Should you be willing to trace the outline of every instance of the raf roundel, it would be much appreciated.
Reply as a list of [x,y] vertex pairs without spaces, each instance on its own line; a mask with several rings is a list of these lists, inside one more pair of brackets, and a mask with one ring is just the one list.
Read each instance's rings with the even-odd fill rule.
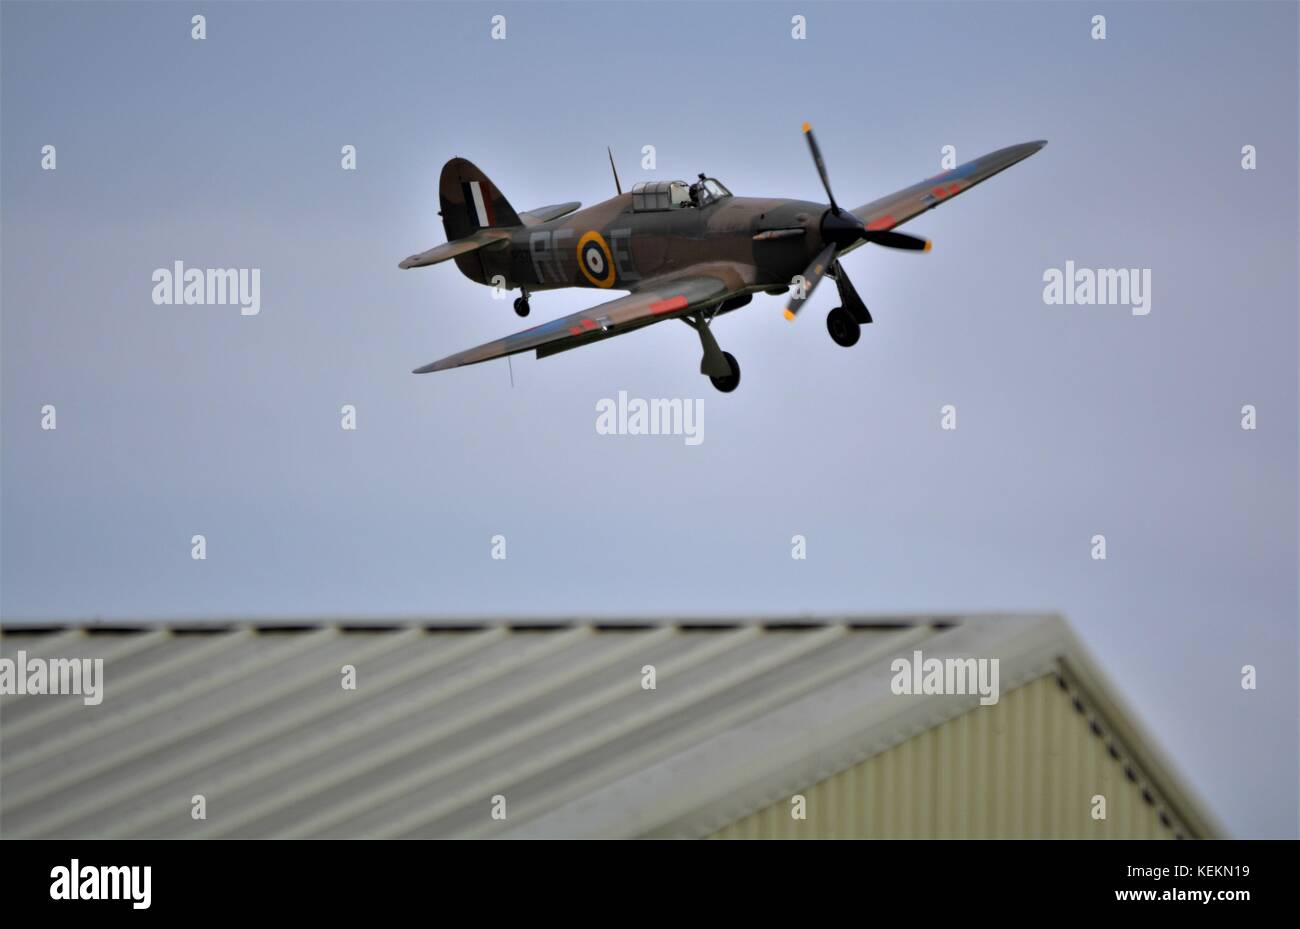
[[590,230],[580,238],[577,247],[578,266],[584,275],[593,285],[603,288],[610,288],[615,282],[615,269],[608,245],[599,232]]

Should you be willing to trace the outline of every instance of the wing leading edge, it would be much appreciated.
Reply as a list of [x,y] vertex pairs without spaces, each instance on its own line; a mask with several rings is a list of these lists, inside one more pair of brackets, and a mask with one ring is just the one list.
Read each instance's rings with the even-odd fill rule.
[[853,214],[863,221],[868,230],[890,230],[1010,167],[1040,150],[1048,143],[1044,139],[1007,147],[982,156],[964,164],[852,210]]
[[541,357],[629,331],[658,321],[677,317],[718,302],[734,294],[745,291],[750,282],[735,270],[725,268],[656,281],[648,281],[630,294],[449,356],[416,369],[413,373],[422,374],[486,361],[536,349]]

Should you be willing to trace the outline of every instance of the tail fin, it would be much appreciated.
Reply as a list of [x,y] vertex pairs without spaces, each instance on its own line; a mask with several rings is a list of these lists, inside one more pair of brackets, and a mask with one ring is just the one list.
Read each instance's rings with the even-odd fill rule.
[[522,225],[518,215],[494,184],[471,162],[462,158],[454,158],[446,163],[441,174],[439,189],[441,214],[449,243],[469,236],[481,229],[510,227]]

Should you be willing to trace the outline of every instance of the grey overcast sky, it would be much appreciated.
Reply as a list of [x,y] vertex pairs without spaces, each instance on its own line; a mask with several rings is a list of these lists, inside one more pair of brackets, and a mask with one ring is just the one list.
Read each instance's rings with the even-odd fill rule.
[[[655,615],[1060,610],[1161,744],[1235,835],[1297,834],[1297,7],[1295,3],[791,3],[2,4],[3,452],[0,615],[7,619],[343,616]],[[676,322],[545,360],[505,361],[420,377],[411,368],[524,326],[509,307],[447,266],[399,272],[399,259],[444,241],[436,197],[439,168],[451,156],[472,158],[520,210],[569,199],[595,203],[614,193],[604,146],[612,145],[625,182],[713,173],[738,194],[822,198],[799,125],[814,123],[839,200],[858,205],[937,172],[945,144],[963,161],[1011,143],[1048,138],[1043,152],[905,227],[936,242],[928,256],[863,247],[845,261],[876,319],[852,350],[833,345],[822,322],[835,288],[822,289],[793,326],[771,296],[719,321],[714,331],[745,371],[737,393],[717,395],[699,375],[697,338]],[[262,312],[243,318],[235,307],[153,305],[151,273],[180,259],[189,266],[260,268]],[[704,440],[597,435],[595,403],[623,389],[633,397],[704,398]],[[1151,308],[1044,305],[1043,273],[1066,265],[1152,270]],[[530,324],[589,306],[591,290],[536,295]],[[207,14],[207,40],[190,39],[192,13]],[[357,431],[340,429],[341,405],[357,406]],[[507,15],[507,40],[490,39],[492,14]],[[1242,665],[1258,667],[1258,690],[1241,689]],[[940,430],[942,405],[957,407],[958,429]],[[807,16],[807,40],[790,38],[792,14]],[[807,561],[790,558],[792,535],[807,536]],[[508,559],[489,558],[492,535],[507,537]],[[193,534],[207,536],[207,560],[190,559]],[[41,170],[41,146],[56,145],[57,170]],[[339,167],[344,144],[357,146],[357,171]],[[57,430],[41,430],[42,405],[57,407]],[[1257,407],[1258,429],[1240,428],[1243,404]],[[1107,536],[1107,560],[1089,557],[1096,533]],[[1095,13],[1107,15],[1106,40],[1090,38]],[[1242,170],[1242,146],[1256,146],[1258,169]],[[657,169],[641,170],[642,146],[656,146]]]

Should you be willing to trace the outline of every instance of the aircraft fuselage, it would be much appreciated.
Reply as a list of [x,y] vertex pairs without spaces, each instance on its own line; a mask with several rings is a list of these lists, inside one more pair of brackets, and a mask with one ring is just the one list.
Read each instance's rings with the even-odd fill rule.
[[[803,270],[822,247],[819,225],[826,205],[797,200],[733,197],[700,208],[692,207],[634,213],[631,194],[623,194],[553,221],[515,229],[507,242],[455,258],[463,274],[480,283],[536,291],[570,287],[629,290],[648,278],[666,276],[704,262],[719,262],[754,267],[756,283],[782,287]],[[754,236],[768,229],[794,230],[804,228],[804,234],[787,232],[778,238],[755,240]]]

